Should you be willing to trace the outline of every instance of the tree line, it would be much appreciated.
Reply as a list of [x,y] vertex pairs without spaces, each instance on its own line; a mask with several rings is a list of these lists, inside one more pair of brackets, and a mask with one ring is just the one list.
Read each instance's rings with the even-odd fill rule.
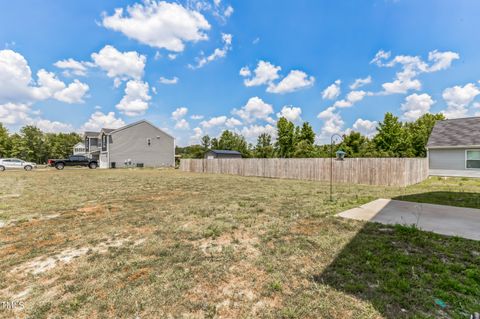
[[[276,129],[277,137],[275,142],[271,134],[263,133],[258,136],[256,144],[247,143],[245,137],[240,134],[227,130],[223,131],[217,139],[206,135],[202,137],[201,144],[184,147],[177,147],[176,153],[184,158],[203,158],[206,152],[211,149],[228,150],[233,150],[241,152],[243,157],[268,158],[301,158],[330,157],[331,151],[330,144],[320,145],[315,144],[316,136],[309,122],[304,122],[301,126],[297,126],[292,122],[283,117],[276,122]],[[343,150],[347,157],[426,157],[426,145],[431,132],[436,121],[445,119],[444,114],[425,114],[413,122],[403,122],[391,113],[386,113],[383,120],[377,126],[375,135],[371,138],[354,131],[342,136],[342,141],[334,146],[334,151]]]
[[72,154],[74,145],[82,141],[82,137],[77,133],[44,133],[37,127],[29,125],[22,127],[18,133],[10,134],[8,130],[0,122],[0,158],[10,158],[8,157],[19,158],[28,161],[34,162],[38,164],[45,164],[49,158],[65,158]]
[[[268,133],[259,134],[256,144],[249,144],[243,135],[227,130],[223,131],[219,137],[213,138],[207,135],[202,137],[201,144],[184,147],[177,147],[175,152],[185,158],[202,158],[209,149],[234,150],[241,152],[244,157],[271,158],[275,157],[284,158],[297,158],[330,157],[330,144],[320,145],[315,144],[316,136],[312,127],[307,121],[299,126],[283,117],[276,122],[276,140]],[[391,113],[386,113],[383,121],[378,124],[376,133],[372,139],[354,131],[344,135],[342,142],[335,145],[334,151],[341,150],[345,151],[347,157],[426,157],[425,147],[432,129],[436,121],[445,119],[443,114],[425,114],[414,122],[403,122]],[[10,133],[0,122],[0,158],[13,157],[42,164],[50,158],[65,158],[72,154],[73,146],[83,139],[78,133],[45,133],[36,127],[31,125],[25,126],[16,133]]]

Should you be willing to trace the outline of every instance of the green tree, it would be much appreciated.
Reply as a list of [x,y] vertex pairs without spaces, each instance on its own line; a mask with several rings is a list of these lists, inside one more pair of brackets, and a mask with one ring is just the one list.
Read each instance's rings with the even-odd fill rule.
[[10,136],[10,144],[11,144],[9,157],[14,157],[18,158],[25,159],[27,155],[27,151],[22,139],[22,137],[17,133],[15,133]]
[[314,131],[312,127],[308,122],[304,122],[299,133],[298,139],[301,141],[305,141],[310,144],[313,145],[315,142],[315,135]]
[[307,140],[300,140],[295,146],[294,152],[293,152],[292,156],[296,158],[310,158],[317,157],[317,154],[316,149],[312,143],[311,143]]
[[277,144],[276,142],[277,155],[282,158],[288,158],[292,156],[294,152],[294,142],[296,141],[295,136],[295,125],[284,117],[281,117],[277,122]]
[[190,145],[192,146],[181,147],[177,146],[175,152],[176,155],[181,155],[182,158],[188,158],[199,159],[204,158],[205,152],[204,147],[201,145]]
[[45,163],[48,156],[48,146],[46,142],[44,133],[38,128],[34,126],[28,125],[20,130],[21,139],[21,143],[23,159],[27,161],[32,161],[38,163]]
[[369,140],[359,132],[351,131],[348,135],[344,135],[342,143],[340,145],[341,149],[346,152],[346,157],[364,157],[368,156],[368,152],[367,152],[369,144]]
[[436,122],[440,120],[445,120],[445,116],[441,113],[437,114],[431,114],[427,113],[422,116],[412,123],[407,123],[406,128],[411,132],[411,142],[414,153],[414,156],[421,157],[426,157],[426,145],[432,130]]
[[250,153],[249,146],[245,139],[242,135],[232,132],[228,130],[224,130],[218,139],[212,139],[212,148],[220,150],[232,150],[239,151],[243,157],[250,157]]
[[274,157],[274,147],[272,143],[272,138],[270,134],[266,133],[263,133],[258,136],[257,140],[257,144],[254,149],[254,156],[258,158],[269,158]]
[[301,128],[297,126],[295,129],[295,133],[294,137],[295,139],[295,143],[293,152],[292,156],[298,158],[309,158],[318,156],[316,150],[314,146],[315,138],[315,134],[311,126],[308,122],[304,122]]
[[410,157],[414,156],[414,152],[411,141],[412,136],[410,131],[400,122],[398,118],[391,113],[387,112],[382,122],[380,122],[377,128],[377,134],[374,138],[374,142],[377,150],[380,154],[384,154],[385,156],[400,157]]
[[219,142],[217,138],[212,138],[211,141],[211,148],[214,149],[219,149]]
[[206,152],[210,149],[211,143],[211,139],[209,135],[206,135],[201,138],[201,144],[203,147],[205,152]]
[[82,141],[82,137],[76,133],[46,133],[45,138],[46,147],[48,150],[48,156],[44,159],[45,161],[49,158],[63,158],[67,157],[72,154],[73,149],[74,145]]
[[8,130],[4,127],[2,123],[0,123],[0,158],[3,157],[9,157],[11,145]]

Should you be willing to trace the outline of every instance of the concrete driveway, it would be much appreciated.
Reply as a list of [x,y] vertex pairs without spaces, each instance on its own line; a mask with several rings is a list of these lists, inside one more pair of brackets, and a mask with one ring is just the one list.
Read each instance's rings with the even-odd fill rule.
[[429,171],[429,175],[432,176],[454,177],[461,177],[476,178],[480,178],[480,170],[448,170],[430,169]]
[[387,224],[416,225],[420,229],[427,231],[431,231],[439,234],[462,237],[467,239],[480,240],[480,209],[463,208],[457,207],[400,201],[388,199],[379,199],[361,206],[340,213],[336,216],[353,219],[376,222]]

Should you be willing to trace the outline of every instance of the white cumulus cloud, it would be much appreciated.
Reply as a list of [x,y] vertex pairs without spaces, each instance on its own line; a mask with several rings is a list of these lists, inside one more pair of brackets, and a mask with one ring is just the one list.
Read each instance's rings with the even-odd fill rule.
[[401,110],[404,111],[403,118],[408,121],[414,121],[423,115],[429,112],[431,107],[435,102],[430,95],[426,94],[427,93],[422,94],[418,94],[414,93],[414,94],[410,95],[405,98],[405,102],[401,106]]
[[53,64],[58,68],[63,69],[65,70],[64,74],[69,77],[71,74],[79,76],[85,76],[87,72],[86,62],[80,62],[70,58],[71,59],[57,61],[57,62]]
[[170,79],[169,78],[161,77],[160,77],[159,81],[161,84],[170,85],[177,84],[179,79],[177,78],[179,77],[174,77]]
[[0,104],[0,122],[7,125],[11,125],[22,124],[27,123],[30,118],[31,109],[30,109],[29,105],[20,103],[7,103],[3,104]]
[[198,58],[197,59],[197,64],[194,66],[190,66],[191,68],[196,69],[200,68],[211,62],[212,62],[220,58],[224,58],[227,54],[227,52],[231,50],[232,39],[232,35],[230,34],[222,34],[222,38],[223,46],[222,48],[216,48],[213,53],[207,56],[202,56]]
[[323,143],[329,143],[330,139],[333,134],[343,134],[343,128],[345,123],[338,111],[337,113],[335,107],[329,107],[318,114],[318,118],[324,121],[323,125],[320,132],[319,140]]
[[370,138],[374,136],[376,133],[376,128],[378,124],[379,123],[375,121],[365,120],[360,118],[356,120],[351,129],[347,130],[347,134],[353,131],[361,133],[361,134]]
[[269,124],[267,124],[263,126],[261,125],[252,125],[243,127],[240,132],[249,142],[255,142],[258,136],[264,133],[269,134],[274,138],[276,138],[277,131],[275,127]]
[[127,116],[136,116],[143,115],[147,110],[149,106],[149,100],[152,98],[149,94],[149,87],[148,83],[136,80],[131,80],[127,82],[125,90],[125,94],[121,101],[116,105],[117,109]]
[[372,78],[373,77],[369,76],[365,78],[359,78],[354,81],[354,83],[353,83],[349,86],[351,90],[355,90],[359,88],[369,84],[372,83]]
[[183,52],[186,42],[195,42],[209,39],[206,33],[211,27],[205,17],[199,12],[185,7],[178,3],[171,3],[163,1],[158,2],[154,0],[146,0],[142,3],[137,3],[127,7],[126,10],[119,8],[115,9],[114,14],[110,16],[104,15],[102,22],[103,26],[109,29],[121,32],[128,37],[155,48],[163,48],[175,52]]
[[280,118],[280,117],[284,117],[288,120],[293,122],[297,122],[301,120],[301,117],[302,111],[300,107],[288,106],[283,106],[282,110],[278,113],[277,112],[277,117]]
[[178,120],[184,117],[188,112],[188,108],[184,107],[179,107],[181,108],[178,108],[174,111],[173,111],[171,115],[174,120]]
[[84,103],[83,98],[89,89],[88,85],[77,80],[74,80],[74,82],[69,84],[68,86],[54,94],[54,98],[60,101],[71,104],[76,103]]
[[244,106],[239,109],[235,109],[231,112],[238,116],[242,119],[247,122],[253,122],[257,120],[263,120],[270,121],[270,116],[273,112],[273,106],[265,102],[259,97],[251,97]]
[[313,86],[315,79],[313,76],[308,76],[305,72],[297,70],[292,70],[286,77],[281,80],[278,84],[272,83],[267,87],[267,92],[274,93],[280,93],[280,94],[293,92],[302,89],[307,88]]
[[235,118],[231,117],[232,118],[228,118],[225,123],[226,126],[231,128],[232,127],[243,125],[241,124],[243,123],[239,120]]
[[183,119],[178,120],[175,125],[175,128],[178,129],[189,129],[189,124],[187,120],[182,118]]
[[397,65],[401,65],[401,70],[396,73],[395,79],[391,82],[387,82],[382,85],[384,90],[378,94],[384,95],[393,94],[404,94],[411,90],[420,90],[422,86],[421,82],[417,78],[420,74],[425,73],[435,72],[449,68],[454,60],[459,59],[459,54],[454,52],[449,51],[441,52],[437,50],[429,52],[428,59],[429,63],[425,62],[418,56],[398,55],[389,61],[392,53],[380,50],[371,62],[381,67],[393,67]]
[[299,70],[291,70],[288,75],[282,79],[277,83],[274,82],[280,78],[279,72],[282,68],[280,66],[276,66],[269,62],[262,60],[258,62],[257,66],[253,72],[246,66],[240,69],[239,74],[246,79],[244,79],[244,85],[248,87],[264,85],[267,85],[267,92],[280,94],[293,92],[301,89],[310,87],[314,84],[315,80],[314,76],[310,76],[304,72]]
[[65,123],[57,121],[51,121],[47,119],[35,119],[37,120],[32,120],[30,124],[35,126],[44,132],[49,133],[70,132],[71,132],[75,131],[72,125],[70,124]]
[[193,120],[200,120],[204,118],[204,117],[203,115],[193,114],[195,115],[191,115],[190,118]]
[[473,83],[469,83],[463,86],[456,86],[449,88],[447,88],[443,91],[442,96],[445,101],[447,105],[447,109],[443,111],[444,115],[448,118],[454,118],[465,117],[469,110],[470,105],[476,97],[476,96],[480,94],[480,89]]
[[135,51],[123,52],[118,51],[116,48],[110,45],[107,45],[97,53],[93,53],[91,56],[96,66],[97,66],[107,72],[107,76],[114,79],[115,86],[118,87],[121,81],[125,81],[131,79],[139,80],[143,77],[146,60],[146,57]]
[[98,131],[103,128],[109,128],[114,129],[119,128],[125,125],[125,122],[121,118],[117,118],[114,112],[110,112],[105,114],[100,111],[95,111],[90,117],[86,123],[81,127],[81,131]]
[[11,50],[0,50],[0,103],[25,103],[30,104],[40,100],[53,99],[68,103],[82,103],[83,99],[89,88],[87,85],[76,80],[68,85],[62,81],[58,79],[54,73],[41,69],[37,72],[37,82],[34,81],[31,70],[25,58],[20,54]]
[[446,69],[450,67],[453,61],[459,59],[460,57],[458,53],[450,51],[442,52],[437,51],[439,50],[434,50],[436,51],[429,52],[428,60],[434,63],[429,67],[428,71],[430,72],[434,72]]
[[340,95],[341,91],[340,87],[341,83],[341,80],[336,80],[336,81],[327,87],[322,93],[322,98],[325,99],[331,99],[329,100],[335,99]]
[[227,120],[227,117],[225,116],[220,116],[211,118],[207,121],[203,121],[199,124],[206,129],[217,126],[221,126],[225,124]]
[[337,108],[344,108],[351,107],[356,103],[362,100],[369,93],[359,90],[361,91],[353,91],[349,92],[346,98],[335,102],[333,106],[333,107]]
[[[272,83],[272,82],[280,77],[278,73],[282,68],[274,65],[270,63],[271,62],[260,60],[256,68],[253,72],[254,76],[250,78],[246,78],[244,81],[245,86],[249,87],[263,85]],[[243,67],[240,71],[240,75],[247,77],[251,77],[251,72],[248,67]]]

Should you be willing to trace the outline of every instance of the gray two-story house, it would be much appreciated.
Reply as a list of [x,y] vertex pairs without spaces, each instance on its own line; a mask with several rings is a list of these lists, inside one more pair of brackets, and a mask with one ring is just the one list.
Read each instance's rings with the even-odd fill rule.
[[84,132],[86,154],[93,159],[97,159],[100,168],[137,167],[165,167],[174,166],[175,160],[175,138],[144,119],[117,129],[112,129],[104,128],[97,132]]

